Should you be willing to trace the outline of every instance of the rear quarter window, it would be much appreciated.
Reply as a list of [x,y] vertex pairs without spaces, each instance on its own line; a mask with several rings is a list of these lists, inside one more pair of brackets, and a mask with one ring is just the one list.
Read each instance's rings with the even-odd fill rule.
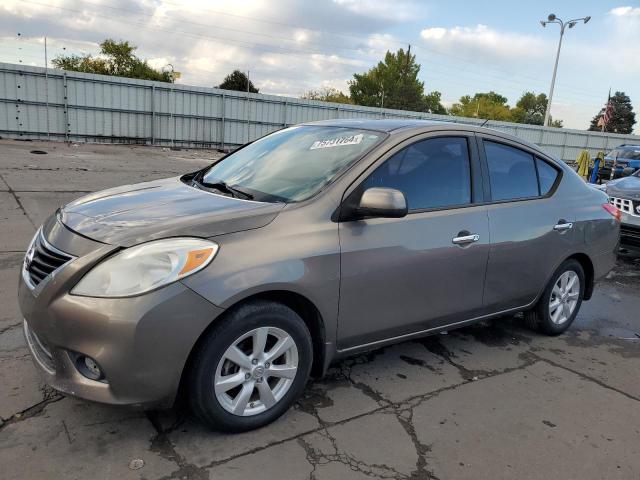
[[536,158],[536,163],[538,172],[540,191],[540,195],[547,195],[553,187],[559,175],[559,171],[554,167],[545,161],[540,159],[541,158]]

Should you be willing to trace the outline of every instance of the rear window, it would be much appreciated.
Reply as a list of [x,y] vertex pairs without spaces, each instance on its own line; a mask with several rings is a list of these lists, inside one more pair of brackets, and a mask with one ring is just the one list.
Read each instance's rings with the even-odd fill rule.
[[490,141],[484,141],[485,150],[489,172],[492,200],[499,201],[535,197],[539,195],[537,175],[533,155],[519,149]]

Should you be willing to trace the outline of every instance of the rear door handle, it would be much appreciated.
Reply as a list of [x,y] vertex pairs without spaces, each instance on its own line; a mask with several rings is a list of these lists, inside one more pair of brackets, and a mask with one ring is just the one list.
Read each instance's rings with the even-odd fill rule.
[[569,222],[565,222],[561,220],[553,227],[554,230],[559,231],[563,231],[568,230],[573,228],[573,223]]
[[470,234],[468,235],[460,236],[452,238],[452,243],[457,245],[466,244],[477,242],[480,238],[481,237],[477,234]]

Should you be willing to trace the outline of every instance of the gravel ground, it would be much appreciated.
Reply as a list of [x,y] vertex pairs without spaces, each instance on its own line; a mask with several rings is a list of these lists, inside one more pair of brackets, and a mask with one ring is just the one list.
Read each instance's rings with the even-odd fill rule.
[[[16,285],[24,249],[36,228],[56,207],[89,191],[189,172],[219,156],[214,151],[176,151],[145,147],[56,144],[0,141],[0,416],[0,461],[2,478],[183,479],[307,478],[312,479],[458,479],[537,478],[625,479],[640,478],[640,260],[632,253],[624,254],[613,272],[597,286],[593,299],[584,304],[575,323],[566,334],[552,339],[523,329],[515,316],[355,356],[334,366],[326,378],[309,384],[303,399],[280,420],[263,429],[239,435],[225,435],[205,430],[181,407],[161,412],[142,412],[99,405],[61,396],[41,383],[24,344],[16,298]],[[29,153],[40,149],[47,154]]]

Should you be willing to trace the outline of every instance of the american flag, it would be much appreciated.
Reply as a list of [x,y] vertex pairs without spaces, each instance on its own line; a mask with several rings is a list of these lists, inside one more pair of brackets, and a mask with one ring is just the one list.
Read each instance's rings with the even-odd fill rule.
[[606,105],[604,113],[600,118],[598,122],[598,126],[603,128],[607,125],[611,118],[613,113],[613,104],[612,106],[610,91],[609,92],[608,101]]

